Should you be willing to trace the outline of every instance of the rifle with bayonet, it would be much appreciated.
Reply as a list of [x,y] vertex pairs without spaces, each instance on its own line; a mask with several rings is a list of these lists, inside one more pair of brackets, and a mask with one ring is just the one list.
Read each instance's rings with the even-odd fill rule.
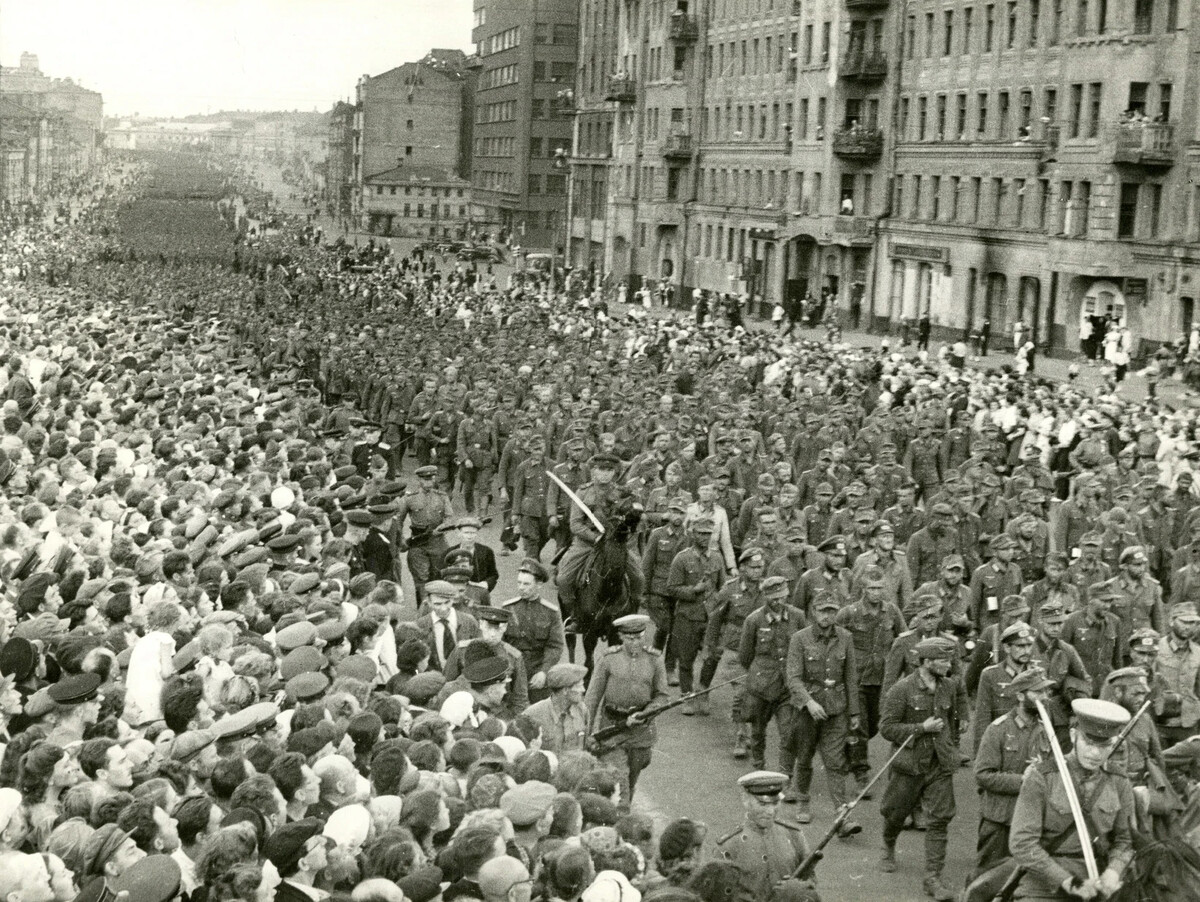
[[[738,677],[731,680],[685,694],[673,700],[640,712],[636,712],[638,721],[637,725],[645,724],[667,711],[682,705],[691,700],[708,694],[718,689],[733,685],[741,681],[745,677]],[[627,722],[621,721],[605,727],[592,734],[591,741],[593,745],[600,746],[632,728]]]
[[917,734],[912,734],[899,745],[888,760],[862,789],[854,799],[839,808],[834,821],[826,833],[792,875],[793,879],[810,880],[816,866],[824,857],[824,849],[835,835],[839,834],[853,809],[867,796],[873,787],[899,756],[915,739]]

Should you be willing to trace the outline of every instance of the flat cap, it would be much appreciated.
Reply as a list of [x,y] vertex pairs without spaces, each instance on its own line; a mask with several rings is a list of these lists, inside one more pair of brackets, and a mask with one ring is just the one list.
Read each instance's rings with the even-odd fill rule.
[[119,894],[128,894],[125,898],[125,902],[169,902],[177,897],[180,892],[182,875],[180,865],[168,854],[152,854],[136,862],[111,881],[110,886],[111,890]]
[[185,732],[175,738],[170,748],[170,756],[174,761],[187,762],[196,756],[205,748],[215,743],[217,738],[216,734],[210,729],[199,729]]
[[130,839],[130,834],[112,822],[101,826],[88,838],[84,846],[83,855],[86,874],[102,874],[104,867],[123,844]]
[[303,620],[285,627],[277,633],[276,639],[278,647],[285,653],[304,646],[314,644],[318,637],[317,627],[309,621]]
[[710,518],[703,517],[693,520],[689,528],[694,532],[705,533],[703,532],[712,533],[715,531],[715,522]]
[[319,672],[327,666],[329,660],[316,647],[309,645],[303,645],[288,652],[281,661],[280,668],[280,673],[283,680],[287,681],[303,673]]
[[378,667],[374,660],[364,655],[350,655],[336,665],[336,676],[352,678],[364,682],[369,685],[374,683],[378,675]]
[[265,843],[263,851],[267,859],[273,863],[280,872],[290,873],[304,856],[304,851],[307,843],[312,837],[321,835],[323,828],[322,822],[316,818],[305,818],[298,821],[281,825],[270,836]]
[[509,674],[509,662],[504,658],[497,655],[482,658],[467,665],[463,670],[463,676],[473,687],[485,687],[503,681]]
[[25,638],[15,637],[6,642],[0,650],[0,674],[7,676],[13,676],[18,682],[29,678],[36,668],[38,660],[38,653],[32,642]]
[[542,781],[531,780],[517,785],[503,793],[500,799],[500,808],[516,828],[535,824],[549,811],[557,794],[555,787]]
[[1048,622],[1052,623],[1065,621],[1067,615],[1063,606],[1058,601],[1047,601],[1040,606],[1039,611],[1039,618],[1041,622]]
[[452,598],[458,596],[458,590],[450,583],[444,580],[433,580],[426,583],[424,588],[427,595],[435,595]]
[[288,680],[285,685],[285,691],[289,697],[298,701],[308,701],[321,697],[330,685],[330,680],[322,673],[314,672],[300,674]]
[[552,690],[562,689],[582,683],[587,675],[587,669],[583,665],[564,662],[553,666],[547,671],[545,684],[547,689]]
[[319,588],[321,581],[319,574],[315,573],[302,573],[288,586],[288,590],[291,594],[298,595],[302,595]]
[[1012,536],[1006,533],[998,533],[990,539],[990,548],[994,551],[998,551],[1016,547],[1017,542]]

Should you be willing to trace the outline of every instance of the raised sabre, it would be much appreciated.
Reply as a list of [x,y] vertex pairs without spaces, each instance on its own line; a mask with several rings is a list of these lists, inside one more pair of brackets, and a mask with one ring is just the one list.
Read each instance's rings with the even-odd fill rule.
[[568,486],[555,474],[551,471],[547,469],[546,474],[588,518],[598,532],[602,535],[607,531],[597,517],[575,492]]
[[1098,881],[1099,873],[1092,841],[1073,780],[1045,705],[1039,698],[1036,702],[1038,713],[1056,763],[1067,797],[1078,836],[1086,869],[1090,879]]

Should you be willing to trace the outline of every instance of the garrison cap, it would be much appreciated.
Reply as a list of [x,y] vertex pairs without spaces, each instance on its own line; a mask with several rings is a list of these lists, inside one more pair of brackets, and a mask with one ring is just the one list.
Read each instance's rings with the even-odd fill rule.
[[1001,642],[1005,643],[1016,640],[1021,641],[1032,641],[1034,638],[1034,632],[1031,626],[1023,621],[1017,621],[1004,629],[1000,637]]
[[288,591],[292,594],[297,595],[302,595],[319,588],[321,581],[319,574],[313,573],[303,573],[296,578],[288,587]]
[[1110,672],[1105,679],[1106,685],[1119,685],[1134,684],[1148,681],[1147,672],[1142,667],[1132,666],[1128,666]]
[[1012,616],[1031,612],[1031,606],[1024,596],[1014,594],[1006,596],[1002,599],[1000,609],[1002,615],[1007,615]]
[[1189,602],[1178,602],[1170,606],[1170,619],[1180,619],[1189,622],[1200,622],[1200,615],[1197,611],[1196,604]]
[[933,636],[922,640],[915,646],[914,650],[920,659],[952,659],[958,654],[959,648],[957,643],[950,639],[938,636]]
[[1131,718],[1130,713],[1123,707],[1113,702],[1098,699],[1084,698],[1072,701],[1071,705],[1079,732],[1091,741],[1101,744],[1106,744],[1116,737],[1123,727]]
[[746,774],[738,779],[738,784],[745,792],[760,798],[778,801],[781,797],[789,778],[781,773],[759,770]]
[[1119,564],[1123,565],[1129,563],[1148,563],[1148,558],[1144,548],[1138,544],[1124,549],[1120,555]]
[[613,622],[614,627],[621,633],[630,635],[644,632],[647,628],[650,622],[650,618],[646,615],[638,614],[629,614],[615,619]]
[[759,586],[761,595],[765,598],[774,598],[785,597],[788,593],[788,582],[786,578],[782,576],[770,576],[762,580]]
[[1080,541],[1080,546],[1094,546],[1098,547],[1102,545],[1102,538],[1099,533],[1093,532],[1089,532],[1081,536]]
[[177,674],[186,672],[196,665],[201,655],[201,648],[199,642],[192,640],[179,649],[173,657],[173,665],[174,669]]
[[1049,679],[1046,672],[1042,667],[1034,665],[1029,667],[1017,674],[1009,684],[1008,691],[1013,692],[1032,691],[1049,688],[1055,684],[1053,680]]
[[263,850],[264,856],[281,871],[290,872],[304,856],[304,849],[309,839],[321,835],[323,828],[322,822],[314,816],[290,823],[283,824],[274,831],[266,841]]
[[946,502],[938,502],[931,506],[930,513],[937,515],[952,516],[953,512],[951,505]]

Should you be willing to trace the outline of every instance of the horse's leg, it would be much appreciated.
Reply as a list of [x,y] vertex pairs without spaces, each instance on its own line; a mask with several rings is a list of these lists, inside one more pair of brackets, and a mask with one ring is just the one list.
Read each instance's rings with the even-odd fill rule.
[[583,644],[585,660],[585,664],[589,678],[593,672],[594,656],[599,637],[593,628],[583,634]]

